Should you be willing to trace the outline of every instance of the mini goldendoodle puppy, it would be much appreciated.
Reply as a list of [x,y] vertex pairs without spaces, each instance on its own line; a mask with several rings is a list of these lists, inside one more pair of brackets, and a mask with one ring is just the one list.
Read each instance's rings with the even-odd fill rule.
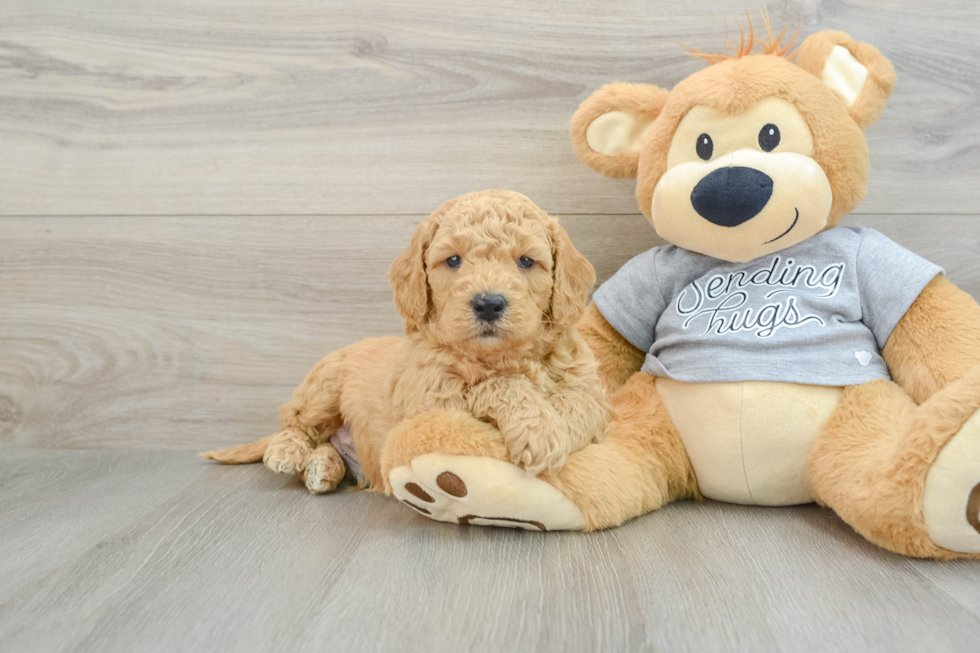
[[344,476],[346,464],[329,438],[340,429],[353,435],[354,452],[346,452],[349,464],[362,468],[362,480],[378,489],[388,489],[380,465],[388,432],[403,420],[434,409],[465,412],[499,428],[513,462],[533,474],[556,471],[564,464],[567,454],[601,438],[610,415],[594,356],[574,327],[585,308],[595,277],[593,266],[574,248],[565,230],[525,196],[511,191],[495,190],[466,194],[445,203],[417,227],[407,250],[396,259],[388,273],[397,307],[406,324],[406,337],[367,338],[324,357],[312,370],[280,412],[281,432],[249,444],[201,455],[225,463],[263,462],[276,473],[299,473],[312,493],[332,491]]

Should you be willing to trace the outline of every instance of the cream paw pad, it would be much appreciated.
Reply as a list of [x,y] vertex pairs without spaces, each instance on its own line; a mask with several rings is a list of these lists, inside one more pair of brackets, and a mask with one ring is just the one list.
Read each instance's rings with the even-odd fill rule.
[[436,454],[427,454],[414,458],[410,464],[392,469],[388,477],[394,496],[430,519],[454,523],[520,528],[539,531],[564,530],[580,530],[586,525],[579,509],[554,487],[507,462],[490,458]]
[[938,545],[953,551],[971,553],[980,553],[980,411],[972,416],[940,452],[928,473],[923,503],[923,514],[930,537]]

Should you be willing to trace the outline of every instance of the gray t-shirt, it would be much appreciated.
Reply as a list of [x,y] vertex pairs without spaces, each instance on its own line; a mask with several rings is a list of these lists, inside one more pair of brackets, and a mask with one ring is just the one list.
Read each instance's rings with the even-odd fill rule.
[[844,387],[890,376],[880,352],[898,322],[931,279],[944,271],[870,228],[832,228],[789,248],[745,263],[729,263],[670,245],[654,248],[632,259],[594,293],[594,302],[607,321],[635,347],[648,353],[642,370],[650,374],[688,382],[773,381]]

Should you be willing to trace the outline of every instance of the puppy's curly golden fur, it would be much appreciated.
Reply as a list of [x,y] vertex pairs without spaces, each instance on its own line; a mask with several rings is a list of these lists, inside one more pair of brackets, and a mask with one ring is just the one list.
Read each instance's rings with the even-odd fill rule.
[[[568,453],[600,439],[609,419],[608,405],[595,358],[575,329],[596,278],[593,267],[574,247],[559,222],[518,192],[493,190],[467,194],[445,203],[418,226],[407,249],[394,261],[389,273],[397,308],[405,320],[406,336],[364,340],[327,355],[313,369],[280,411],[281,432],[250,444],[202,454],[207,458],[231,464],[263,460],[272,471],[301,474],[311,492],[332,491],[345,472],[328,437],[345,424],[350,428],[365,479],[372,487],[388,489],[379,464],[388,433],[403,420],[434,409],[466,412],[499,428],[513,462],[533,473],[560,469]],[[474,299],[488,294],[502,299],[505,307],[493,320],[482,319],[474,306]]]

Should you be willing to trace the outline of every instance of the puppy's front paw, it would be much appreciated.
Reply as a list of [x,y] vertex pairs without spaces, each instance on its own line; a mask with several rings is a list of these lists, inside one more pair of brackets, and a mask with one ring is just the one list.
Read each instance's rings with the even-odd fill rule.
[[529,473],[536,476],[544,472],[555,473],[563,467],[567,459],[568,452],[565,447],[547,445],[536,450],[530,445],[521,456],[521,463],[525,470]]
[[274,436],[265,453],[263,460],[264,464],[272,471],[276,473],[297,473],[303,471],[306,467],[306,463],[314,451],[307,436],[299,431],[289,430],[284,430]]
[[508,438],[508,433],[504,434],[505,439],[512,462],[516,465],[522,466],[530,474],[537,475],[545,471],[552,473],[557,472],[567,461],[569,437],[567,433],[549,424],[538,423],[524,428],[512,438]]

